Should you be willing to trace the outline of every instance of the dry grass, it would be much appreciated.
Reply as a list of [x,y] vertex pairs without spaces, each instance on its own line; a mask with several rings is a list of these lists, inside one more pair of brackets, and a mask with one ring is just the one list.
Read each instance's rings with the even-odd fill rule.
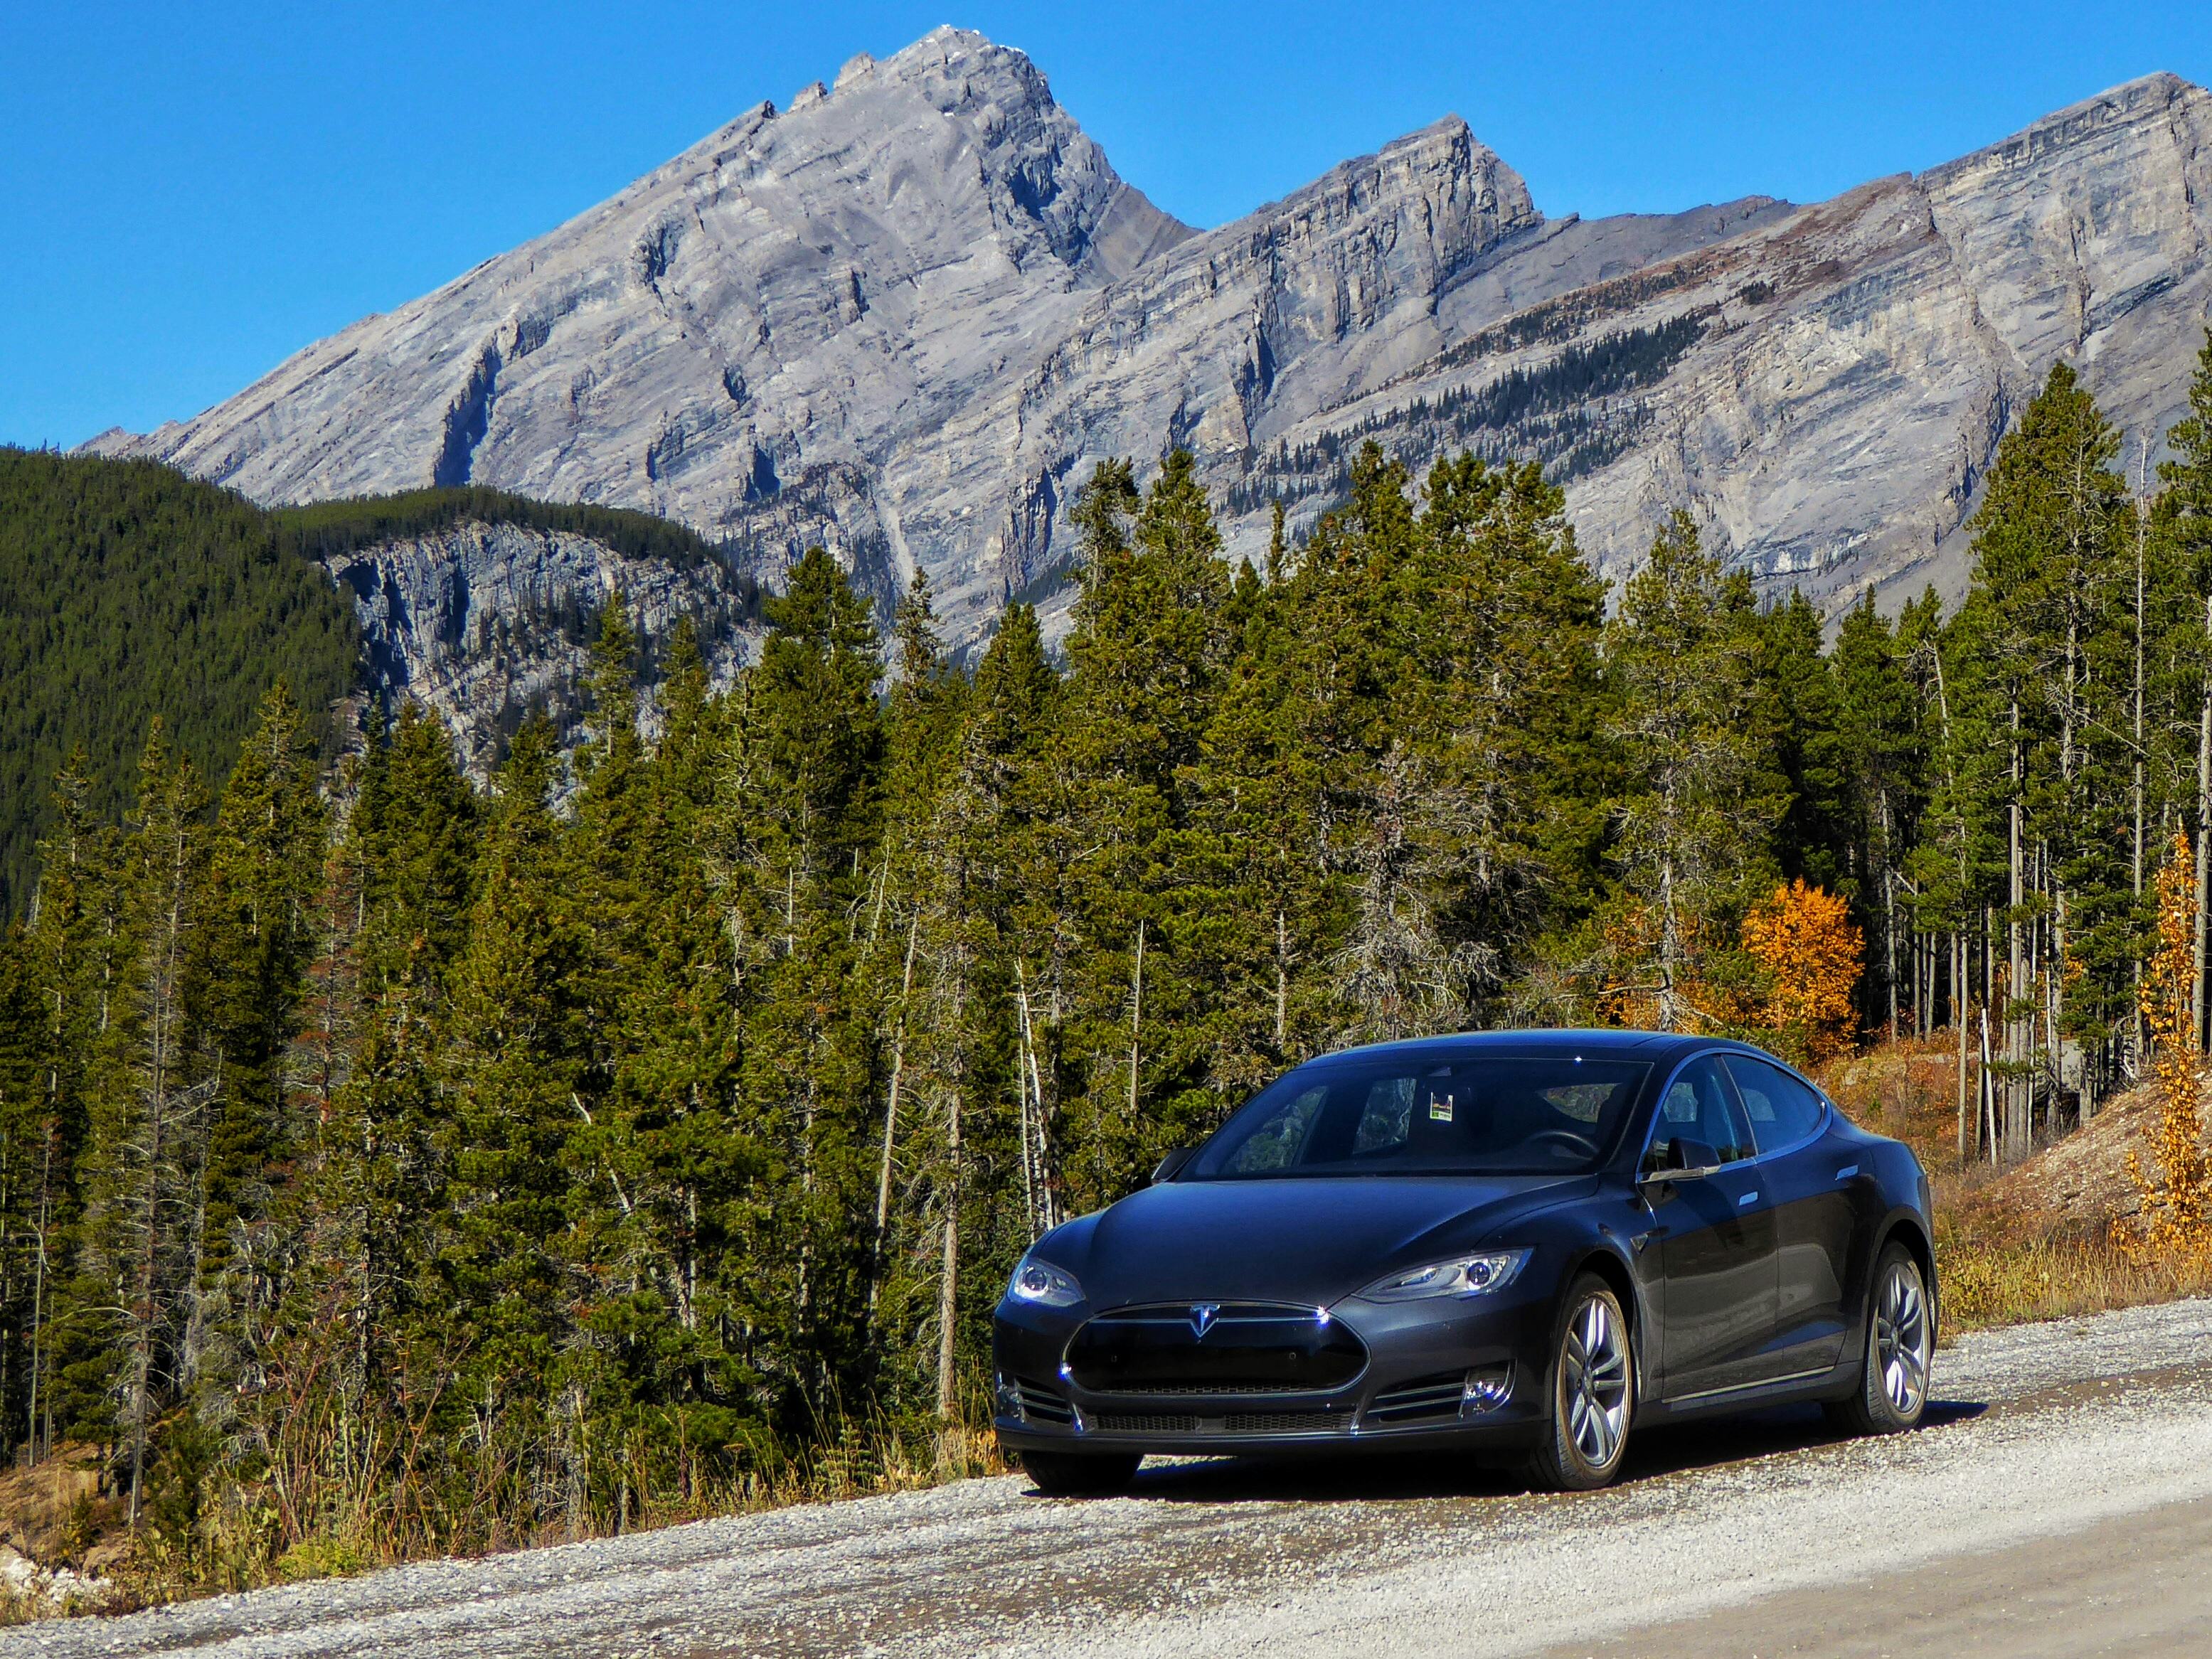
[[527,1530],[510,1529],[495,1518],[477,1542],[450,1539],[412,1549],[398,1543],[380,1522],[391,1512],[390,1493],[368,1494],[357,1502],[316,1506],[325,1519],[278,1553],[270,1547],[264,1509],[252,1489],[234,1489],[204,1523],[189,1559],[148,1538],[112,1567],[113,1610],[321,1578],[350,1576],[428,1555],[478,1555],[568,1543],[806,1504],[917,1490],[951,1480],[1008,1473],[980,1403],[988,1396],[971,1387],[964,1419],[942,1429],[900,1425],[884,1419],[846,1419],[828,1426],[819,1443],[793,1446],[765,1438],[749,1443],[748,1468],[726,1479],[688,1478],[679,1489],[635,1492],[627,1518],[597,1512],[580,1526],[551,1523]]
[[1864,1127],[1908,1142],[1929,1173],[1935,1197],[1939,1285],[1947,1328],[1954,1331],[2073,1316],[2212,1292],[2212,1270],[2203,1262],[2137,1261],[2113,1243],[2113,1223],[2130,1223],[2141,1203],[2125,1164],[2157,1110],[2153,1090],[2142,1088],[2110,1101],[2086,1128],[2066,1134],[2014,1167],[1999,1172],[1979,1161],[1962,1165],[1957,1153],[1954,1053],[1948,1039],[1887,1044],[1830,1065],[1820,1079],[1840,1105]]
[[750,1444],[748,1469],[726,1480],[686,1481],[684,1492],[649,1492],[634,1498],[626,1521],[599,1514],[580,1527],[548,1526],[517,1533],[493,1522],[481,1545],[406,1548],[379,1523],[390,1514],[388,1492],[318,1507],[324,1519],[307,1534],[280,1549],[270,1535],[266,1496],[252,1487],[231,1487],[210,1505],[187,1553],[148,1533],[133,1544],[123,1534],[118,1502],[90,1497],[97,1480],[74,1447],[40,1467],[0,1478],[0,1565],[11,1547],[43,1567],[98,1572],[92,1593],[67,1600],[15,1591],[0,1574],[0,1626],[70,1613],[120,1613],[194,1597],[360,1573],[428,1555],[495,1553],[811,1503],[920,1489],[954,1480],[1007,1473],[975,1392],[966,1420],[942,1429],[849,1419],[832,1426],[819,1444],[790,1447],[769,1440]]

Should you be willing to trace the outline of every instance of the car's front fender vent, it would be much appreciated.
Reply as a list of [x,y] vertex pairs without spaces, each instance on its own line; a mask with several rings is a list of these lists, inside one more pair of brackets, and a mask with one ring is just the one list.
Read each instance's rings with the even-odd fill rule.
[[1024,1417],[1031,1420],[1059,1426],[1071,1426],[1073,1421],[1073,1409],[1068,1401],[1042,1385],[1024,1378],[1016,1377],[1014,1382]]
[[1364,1424],[1384,1425],[1458,1414],[1464,1390],[1463,1374],[1455,1372],[1422,1378],[1379,1391],[1363,1415]]

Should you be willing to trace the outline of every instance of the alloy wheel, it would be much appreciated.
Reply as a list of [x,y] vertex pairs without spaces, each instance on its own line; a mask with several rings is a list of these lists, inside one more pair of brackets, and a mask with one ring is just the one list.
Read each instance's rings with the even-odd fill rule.
[[1569,1328],[1564,1350],[1561,1401],[1567,1415],[1567,1432],[1582,1457],[1594,1468],[1603,1469],[1612,1462],[1625,1436],[1629,1392],[1626,1347],[1608,1302],[1593,1295],[1582,1304]]
[[1926,1396],[1929,1367],[1929,1330],[1924,1291],[1917,1271],[1905,1261],[1893,1261],[1885,1274],[1876,1304],[1875,1350],[1883,1388],[1891,1407],[1901,1419],[1909,1421],[1917,1415]]

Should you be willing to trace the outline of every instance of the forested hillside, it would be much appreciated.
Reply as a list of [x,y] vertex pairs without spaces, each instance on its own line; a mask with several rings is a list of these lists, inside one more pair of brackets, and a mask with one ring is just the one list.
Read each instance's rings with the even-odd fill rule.
[[116,822],[133,796],[136,763],[154,717],[165,719],[170,740],[208,778],[228,772],[265,689],[283,682],[303,709],[310,733],[329,750],[331,704],[361,684],[356,611],[324,566],[392,542],[471,523],[573,532],[629,558],[684,568],[721,561],[721,551],[690,531],[642,513],[526,499],[478,487],[436,489],[269,511],[160,465],[0,448],[0,919],[23,913],[37,841],[53,824],[53,785],[73,753],[80,757],[71,777],[93,821]]
[[586,745],[565,761],[544,723],[526,724],[489,791],[468,784],[443,729],[409,711],[330,775],[295,701],[276,693],[221,784],[156,732],[123,824],[72,804],[46,841],[36,917],[0,953],[0,1443],[96,1445],[117,1511],[175,1573],[234,1583],[318,1560],[462,1550],[696,1510],[793,1443],[863,1464],[889,1435],[928,1437],[981,1395],[989,1310],[1024,1243],[1054,1220],[1115,1199],[1279,1068],[1336,1044],[1471,1025],[1594,1021],[1741,1032],[1808,1057],[1880,1028],[1990,1030],[1989,1095],[1960,1121],[1971,1150],[2009,1161],[2074,1122],[2142,1061],[2134,1009],[2160,848],[2207,823],[2212,346],[2154,500],[2130,495],[2110,428],[2062,368],[2004,441],[1976,530],[1979,577],[1960,611],[1852,609],[1831,645],[1808,604],[1763,606],[1676,516],[1610,608],[1541,470],[1461,457],[1415,480],[1371,446],[1352,465],[1351,501],[1303,542],[1231,569],[1189,456],[1097,469],[1077,512],[1085,545],[1073,633],[1056,662],[1028,608],[1011,608],[970,674],[950,665],[918,580],[886,640],[827,555],[795,565],[757,662],[716,696],[688,640],[671,647],[657,742],[638,736],[637,642],[617,606],[602,617]]
[[353,685],[356,653],[352,610],[314,564],[277,545],[263,514],[235,495],[150,462],[117,462],[0,447],[0,919],[24,910],[37,838],[52,823],[50,794],[67,758],[81,750],[82,809],[100,822],[118,820],[133,795],[133,768],[154,716],[166,715],[179,746],[207,775],[228,769],[264,689],[282,678],[317,716]]

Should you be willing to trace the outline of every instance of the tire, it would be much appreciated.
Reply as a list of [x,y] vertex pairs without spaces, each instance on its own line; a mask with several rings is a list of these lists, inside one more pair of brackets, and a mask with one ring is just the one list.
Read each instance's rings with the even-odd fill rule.
[[1615,1478],[1620,1466],[1635,1407],[1636,1365],[1632,1331],[1612,1289],[1596,1274],[1583,1274],[1574,1281],[1563,1302],[1554,1333],[1549,1370],[1551,1401],[1544,1433],[1527,1467],[1528,1478],[1540,1489],[1582,1492],[1605,1486]]
[[1142,1458],[1138,1455],[1057,1453],[1030,1450],[1021,1453],[1022,1465],[1039,1492],[1048,1497],[1108,1497],[1125,1491],[1133,1480]]
[[1862,1437],[1899,1433],[1915,1427],[1923,1415],[1929,1395],[1935,1336],[1935,1313],[1919,1263],[1902,1244],[1892,1242],[1882,1250],[1870,1285],[1859,1383],[1851,1395],[1825,1407],[1831,1424],[1847,1433]]

